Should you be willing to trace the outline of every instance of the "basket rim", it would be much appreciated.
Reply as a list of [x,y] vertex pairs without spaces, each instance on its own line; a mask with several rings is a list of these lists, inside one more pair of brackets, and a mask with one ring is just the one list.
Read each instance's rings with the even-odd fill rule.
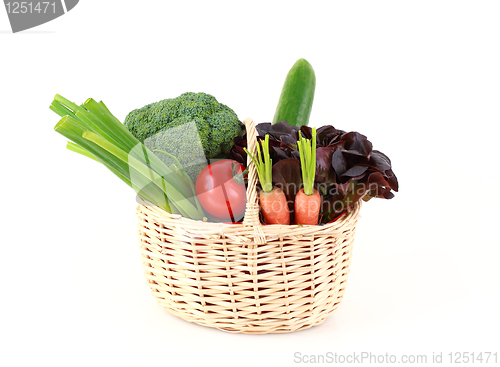
[[[222,233],[229,229],[235,229],[247,227],[251,227],[251,225],[240,222],[236,223],[224,222],[211,222],[183,217],[181,214],[171,214],[142,198],[137,196],[138,205],[137,212],[147,212],[148,215],[152,215],[154,219],[162,223],[167,222],[174,222],[178,225],[184,223],[199,228],[200,231],[212,229]],[[360,212],[362,204],[359,200],[352,209],[343,213],[334,221],[325,224],[311,225],[303,225],[293,224],[289,225],[269,224],[261,224],[262,230],[268,234],[280,234],[285,237],[288,236],[285,232],[294,232],[299,229],[302,235],[310,235],[315,234],[319,231],[333,231],[338,230],[347,223],[360,217]],[[289,236],[296,235],[295,233],[290,233]]]
[[[235,236],[238,243],[251,241],[257,244],[264,244],[273,237],[291,237],[300,235],[307,236],[323,233],[339,231],[346,224],[352,221],[357,221],[361,206],[360,200],[355,204],[354,208],[348,209],[333,221],[325,224],[310,225],[290,224],[292,225],[269,224],[261,223],[259,215],[260,208],[258,203],[257,180],[258,182],[257,172],[253,160],[247,156],[248,180],[246,195],[247,202],[243,221],[238,223],[224,222],[211,222],[186,218],[179,214],[171,214],[137,195],[138,204],[137,213],[145,212],[163,225],[167,223],[177,226],[184,225],[186,232],[192,234],[215,234]],[[254,121],[250,118],[246,118],[243,122],[246,129],[248,150],[254,153],[257,147],[257,133]],[[248,235],[248,239],[238,238],[243,234]]]

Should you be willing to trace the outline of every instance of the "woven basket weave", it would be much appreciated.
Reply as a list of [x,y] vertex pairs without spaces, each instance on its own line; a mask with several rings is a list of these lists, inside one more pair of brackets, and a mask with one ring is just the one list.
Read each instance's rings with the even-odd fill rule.
[[[194,323],[227,331],[255,334],[292,332],[321,324],[339,305],[343,297],[350,265],[356,226],[359,216],[360,204],[334,222],[322,226],[260,225],[258,198],[256,187],[257,175],[253,162],[248,159],[249,181],[247,192],[247,206],[243,222],[235,224],[213,223],[192,220],[168,213],[139,199],[138,213],[140,249],[147,282],[158,304],[173,314]],[[252,119],[245,119],[249,151],[255,152],[256,142],[256,131]]]

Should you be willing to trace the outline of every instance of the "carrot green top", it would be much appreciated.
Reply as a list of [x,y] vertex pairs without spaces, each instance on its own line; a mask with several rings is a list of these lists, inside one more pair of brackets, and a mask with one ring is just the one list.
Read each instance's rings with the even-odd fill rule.
[[304,187],[304,193],[307,195],[312,195],[314,191],[314,186],[316,167],[316,128],[312,128],[312,139],[306,139],[302,137],[301,131],[299,131],[299,135],[298,148],[299,148],[302,176]]
[[[269,148],[269,135],[266,135],[263,143],[261,143],[262,149],[262,155],[258,144],[257,147],[258,159],[245,148],[244,147],[245,152],[249,155],[254,162],[262,189],[266,192],[271,192],[273,187],[272,182],[272,159],[270,159]],[[261,158],[263,154],[264,158]]]

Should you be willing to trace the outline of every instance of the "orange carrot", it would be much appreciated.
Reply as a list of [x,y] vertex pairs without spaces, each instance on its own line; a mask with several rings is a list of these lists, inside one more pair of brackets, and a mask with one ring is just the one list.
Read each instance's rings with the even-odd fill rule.
[[295,198],[295,218],[297,224],[306,225],[318,225],[319,213],[321,205],[321,197],[318,191],[314,188],[314,184],[316,168],[316,128],[312,128],[312,140],[303,138],[301,133],[299,130],[299,139],[298,144],[300,156],[302,176],[304,187],[297,194]]
[[251,157],[255,165],[262,189],[259,195],[259,200],[261,208],[266,224],[275,224],[290,225],[290,216],[286,196],[281,189],[272,185],[272,160],[270,159],[269,148],[269,136],[266,134],[264,142],[262,145],[262,156],[258,145],[257,147],[258,159],[245,148],[245,152]]
[[275,224],[290,225],[290,217],[287,200],[285,195],[283,191],[278,187],[274,187],[271,191],[267,192],[262,190],[259,195],[260,204],[262,211],[266,224]]
[[317,225],[318,223],[319,213],[321,205],[321,197],[318,191],[315,188],[312,195],[306,195],[303,188],[297,194],[295,198],[295,219],[297,224],[306,225]]

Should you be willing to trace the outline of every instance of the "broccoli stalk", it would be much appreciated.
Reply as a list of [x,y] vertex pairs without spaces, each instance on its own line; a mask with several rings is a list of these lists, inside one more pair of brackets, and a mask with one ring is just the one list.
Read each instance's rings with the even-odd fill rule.
[[[164,151],[176,157],[194,182],[200,171],[213,159],[226,157],[232,146],[233,138],[242,135],[244,130],[242,125],[234,111],[225,105],[220,103],[211,95],[204,93],[197,93],[187,92],[176,98],[164,100],[144,106],[129,113],[124,122],[125,127],[139,140],[145,144],[152,151]],[[168,165],[174,163],[168,154],[157,154],[160,159]]]

